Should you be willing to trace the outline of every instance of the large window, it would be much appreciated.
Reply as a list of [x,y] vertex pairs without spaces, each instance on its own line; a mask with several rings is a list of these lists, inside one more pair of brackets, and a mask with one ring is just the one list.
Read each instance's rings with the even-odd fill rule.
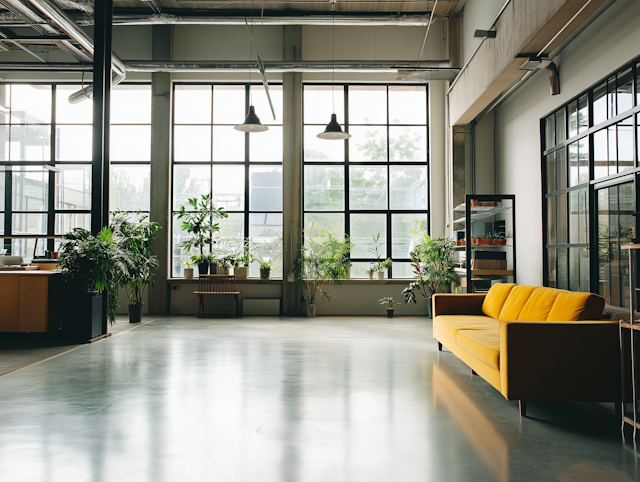
[[[216,206],[224,208],[229,217],[220,221],[220,234],[214,249],[232,251],[250,237],[255,255],[270,259],[273,265],[272,276],[282,277],[282,160],[283,144],[282,121],[282,85],[270,85],[270,91],[276,115],[274,122],[262,85],[197,85],[175,84],[174,90],[173,208],[174,212],[190,198],[210,193]],[[172,277],[182,277],[184,270],[182,263],[196,252],[188,253],[179,246],[188,237],[181,229],[181,222],[174,217],[172,244]],[[249,134],[234,130],[234,126],[243,122],[250,102],[254,105],[262,123],[269,126],[269,131]],[[250,276],[255,277],[259,275],[257,262],[250,265]]]
[[633,213],[637,211],[634,184],[640,172],[637,161],[637,139],[640,126],[637,115],[640,110],[637,82],[640,64],[634,63],[609,76],[556,111],[542,120],[543,138],[544,205],[545,223],[545,285],[578,291],[591,291],[600,293],[608,304],[629,307],[627,264],[621,245],[627,244],[635,237],[636,223]]
[[[43,235],[38,241],[36,255],[44,255],[45,249],[54,250],[60,241],[45,238],[64,234],[76,227],[90,229],[92,137],[92,103],[88,101],[70,105],[68,98],[71,93],[82,88],[80,84],[2,84],[0,88],[0,232],[4,235]],[[111,169],[112,209],[137,210],[149,210],[150,85],[120,85],[112,90]],[[130,177],[130,185],[125,190],[131,193],[137,189],[131,185],[139,183],[146,184],[146,189],[136,205],[114,202],[114,191],[121,190],[122,170],[130,169],[131,161],[147,165],[143,170]],[[36,238],[4,239],[4,247],[13,254],[31,258],[36,244]],[[139,132],[140,126],[147,133]]]
[[[382,257],[394,259],[394,263],[389,275],[396,278],[413,278],[409,262],[413,229],[420,223],[429,226],[427,87],[422,85],[320,85],[306,84],[304,90],[304,228],[324,229],[336,236],[349,235],[354,245],[351,255],[352,263],[351,278],[364,278],[371,262],[375,260],[369,248],[374,236],[379,236]],[[352,137],[345,141],[322,140],[315,136],[325,128],[333,110]]]

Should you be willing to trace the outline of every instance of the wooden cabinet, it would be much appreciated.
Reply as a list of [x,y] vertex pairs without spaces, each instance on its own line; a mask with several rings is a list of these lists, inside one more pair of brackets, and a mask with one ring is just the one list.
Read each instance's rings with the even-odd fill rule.
[[19,304],[20,280],[19,276],[0,276],[0,332],[15,332],[19,331]]
[[56,330],[61,328],[61,313],[62,277],[61,273],[42,271],[28,271],[24,272],[0,272],[0,332],[44,332]]

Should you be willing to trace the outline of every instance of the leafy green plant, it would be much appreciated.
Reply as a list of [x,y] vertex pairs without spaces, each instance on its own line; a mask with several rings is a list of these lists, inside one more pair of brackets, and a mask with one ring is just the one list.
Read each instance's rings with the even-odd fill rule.
[[117,283],[125,288],[128,297],[131,304],[137,304],[142,303],[144,291],[148,285],[152,285],[154,281],[154,272],[158,266],[158,258],[151,252],[151,245],[155,238],[157,231],[162,228],[158,223],[148,221],[148,216],[141,216],[137,221],[130,219],[128,214],[117,212],[114,217],[111,224],[111,228],[117,240],[119,247],[129,252],[133,262],[127,273],[123,273],[117,278]]
[[85,229],[76,228],[64,236],[60,248],[58,263],[70,287],[69,293],[76,293],[80,291],[96,291],[100,293],[108,292],[108,319],[112,324],[115,320],[115,315],[118,308],[118,281],[128,276],[130,271],[134,269],[134,259],[131,253],[120,245],[112,229],[105,227],[95,236]]
[[250,241],[247,237],[241,246],[236,246],[226,257],[231,267],[236,268],[242,267],[248,265],[251,259],[250,250]]
[[412,268],[418,280],[411,283],[402,292],[405,298],[405,303],[416,302],[416,293],[428,298],[435,293],[444,292],[452,282],[457,282],[458,276],[455,272],[456,265],[454,261],[455,249],[455,242],[444,237],[432,238],[424,233],[419,233],[419,239],[410,255]]
[[380,268],[379,269],[383,271],[387,271],[391,268],[393,263],[391,259],[389,258],[385,259],[387,260],[381,262],[380,264]]
[[177,218],[183,221],[181,229],[191,235],[191,238],[181,243],[181,247],[188,251],[194,248],[198,248],[201,254],[205,254],[204,249],[205,245],[212,246],[215,242],[213,237],[220,229],[219,223],[214,221],[229,217],[223,208],[216,208],[210,195],[203,195],[200,199],[196,198],[192,198],[188,199],[188,206],[182,205],[175,214]]
[[400,304],[396,301],[391,297],[385,297],[379,300],[378,299],[379,304],[388,306],[386,307],[390,309],[396,308],[394,307]]
[[380,232],[376,235],[372,237],[372,242],[367,244],[370,247],[366,250],[373,254],[377,261],[371,263],[371,266],[367,272],[372,274],[378,271],[383,270],[380,252],[380,249],[384,243],[384,241],[380,242]]
[[305,242],[300,250],[300,255],[293,265],[291,271],[296,274],[297,281],[304,287],[305,292],[304,299],[310,304],[315,304],[316,297],[319,293],[321,299],[333,299],[334,293],[326,290],[323,285],[330,284],[336,288],[340,286],[340,281],[349,277],[351,243],[349,237],[345,235],[343,239],[334,238],[326,229],[317,234],[313,228],[305,231]]

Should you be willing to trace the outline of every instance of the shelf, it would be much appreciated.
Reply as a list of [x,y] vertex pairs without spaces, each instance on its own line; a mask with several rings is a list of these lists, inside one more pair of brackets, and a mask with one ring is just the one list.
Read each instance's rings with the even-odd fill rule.
[[[472,250],[486,249],[493,250],[498,250],[498,248],[513,248],[513,245],[512,245],[506,244],[508,245],[471,245]],[[463,246],[455,246],[454,249],[457,250],[461,251],[465,250],[466,245],[461,245]]]
[[[512,208],[505,206],[498,206],[494,207],[471,207],[471,215],[470,217],[472,222],[488,218],[494,216],[498,214],[506,214],[511,212]],[[459,207],[454,209],[454,212],[458,212],[465,213],[465,207]],[[457,223],[465,223],[465,217],[454,220],[454,224]]]
[[629,244],[625,245],[621,245],[620,248],[623,249],[629,249],[633,250],[640,249],[640,244]]
[[[471,269],[471,276],[513,276],[513,270],[495,270],[475,269]],[[467,270],[466,268],[455,268],[455,272],[459,273],[466,274]]]
[[640,322],[636,321],[636,322],[632,324],[628,322],[620,322],[621,327],[624,328],[631,329],[636,331],[640,331]]

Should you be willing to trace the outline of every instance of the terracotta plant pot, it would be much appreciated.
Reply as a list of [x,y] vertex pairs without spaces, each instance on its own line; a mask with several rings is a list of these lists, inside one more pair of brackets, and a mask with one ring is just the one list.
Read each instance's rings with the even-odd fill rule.
[[507,240],[505,239],[497,239],[495,240],[497,245],[502,245],[500,246],[506,245]]
[[489,245],[493,244],[491,239],[478,238],[477,243],[479,245]]
[[387,314],[388,318],[393,318],[394,310],[393,308],[387,308]]
[[482,206],[482,203],[480,201],[471,199],[470,203],[471,207],[478,207]]
[[481,206],[486,207],[494,207],[496,206],[496,202],[485,202],[481,204],[483,205]]
[[477,242],[479,241],[478,238],[471,238],[471,243],[472,245],[476,245],[480,244]]

